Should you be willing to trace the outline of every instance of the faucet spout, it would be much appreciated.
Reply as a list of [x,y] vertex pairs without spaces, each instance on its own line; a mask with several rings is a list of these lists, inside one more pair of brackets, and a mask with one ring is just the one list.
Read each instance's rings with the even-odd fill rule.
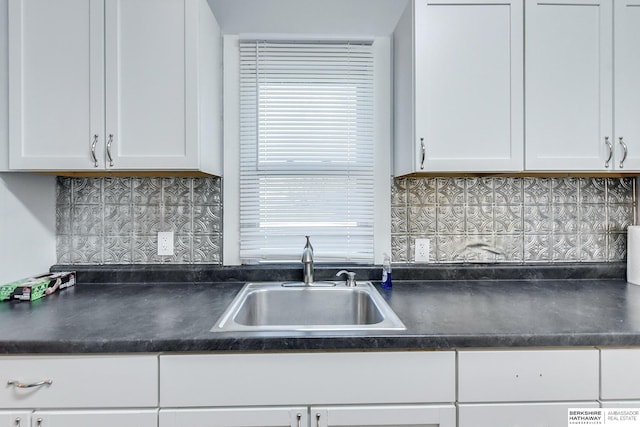
[[305,286],[310,286],[314,280],[313,276],[314,272],[313,248],[309,240],[309,236],[305,236],[306,238],[306,243],[302,253],[303,273],[303,281]]

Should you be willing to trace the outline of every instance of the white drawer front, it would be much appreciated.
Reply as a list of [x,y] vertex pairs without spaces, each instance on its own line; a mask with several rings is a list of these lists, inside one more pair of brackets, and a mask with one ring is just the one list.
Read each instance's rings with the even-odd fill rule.
[[568,427],[568,409],[573,408],[599,408],[598,402],[574,402],[570,403],[541,403],[519,404],[459,404],[458,427],[464,427]]
[[599,387],[599,355],[596,349],[586,350],[531,350],[499,351],[460,351],[458,363],[458,401],[463,402],[508,402],[531,401],[597,400]]
[[[96,408],[119,407],[157,407],[158,367],[157,355],[128,355],[126,356],[44,356],[22,357],[0,357],[0,381],[3,385],[0,389],[0,408]],[[26,384],[39,382],[43,380],[51,380],[52,384],[23,389],[7,385],[8,381],[15,381]]]
[[601,349],[601,399],[640,399],[640,349]]
[[600,402],[602,408],[633,408],[637,409],[640,408],[640,400],[626,400],[614,401],[616,400],[606,401],[604,400]]
[[164,355],[160,357],[160,403],[164,407],[283,405],[391,403],[453,402],[455,398],[455,352],[372,352],[367,353],[247,354],[189,355]]

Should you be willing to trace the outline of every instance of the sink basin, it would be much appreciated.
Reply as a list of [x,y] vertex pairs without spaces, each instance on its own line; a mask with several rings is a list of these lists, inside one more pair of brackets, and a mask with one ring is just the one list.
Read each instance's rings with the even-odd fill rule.
[[246,284],[211,330],[212,331],[313,331],[404,330],[405,326],[370,282],[358,282],[357,287],[346,287],[343,283],[323,282],[322,286],[305,286],[295,283],[268,282]]

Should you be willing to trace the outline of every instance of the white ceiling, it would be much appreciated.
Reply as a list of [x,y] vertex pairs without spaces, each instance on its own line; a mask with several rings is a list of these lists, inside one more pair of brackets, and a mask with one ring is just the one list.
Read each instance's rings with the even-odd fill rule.
[[386,36],[392,33],[399,18],[409,0],[208,0],[211,7],[222,29],[224,34],[299,34],[349,36]]

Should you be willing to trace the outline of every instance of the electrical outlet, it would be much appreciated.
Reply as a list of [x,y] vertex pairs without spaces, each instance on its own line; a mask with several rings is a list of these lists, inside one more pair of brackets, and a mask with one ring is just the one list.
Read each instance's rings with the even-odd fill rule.
[[157,254],[160,256],[170,256],[174,255],[174,233],[170,231],[171,232],[158,232],[158,243]]
[[429,262],[430,243],[430,239],[420,238],[422,239],[415,239],[415,244],[414,261],[417,263],[424,263]]

